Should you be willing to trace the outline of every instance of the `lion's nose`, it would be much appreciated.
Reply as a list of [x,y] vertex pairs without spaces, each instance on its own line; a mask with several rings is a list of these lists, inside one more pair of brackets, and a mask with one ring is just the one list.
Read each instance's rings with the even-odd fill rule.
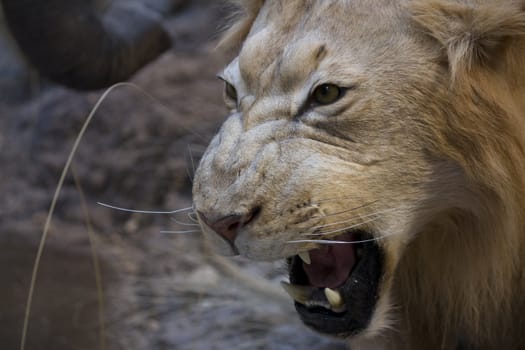
[[259,207],[254,209],[246,214],[234,214],[222,217],[218,219],[211,219],[211,215],[206,215],[199,211],[198,213],[200,217],[212,230],[225,239],[231,244],[233,245],[234,242],[240,229],[244,227],[254,220],[260,211]]

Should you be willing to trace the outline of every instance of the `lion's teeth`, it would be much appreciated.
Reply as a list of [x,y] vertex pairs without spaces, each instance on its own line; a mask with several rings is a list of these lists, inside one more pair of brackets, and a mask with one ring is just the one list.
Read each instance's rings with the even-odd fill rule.
[[312,295],[314,289],[313,287],[305,286],[301,286],[295,285],[285,282],[281,282],[281,285],[286,292],[296,301],[302,304],[304,304],[309,300]]
[[298,255],[303,262],[308,265],[312,264],[311,263],[311,260],[310,255],[308,251],[306,251],[298,254]]
[[329,288],[325,288],[324,291],[326,297],[332,308],[332,309],[336,310],[342,308],[340,307],[344,306],[344,301],[339,291],[333,290]]

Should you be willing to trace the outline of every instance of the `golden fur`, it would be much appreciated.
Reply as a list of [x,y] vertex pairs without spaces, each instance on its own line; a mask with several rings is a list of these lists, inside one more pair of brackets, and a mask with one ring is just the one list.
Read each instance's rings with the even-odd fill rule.
[[[225,71],[224,78],[237,87],[240,102],[204,156],[196,176],[194,191],[195,205],[199,210],[224,214],[247,211],[256,205],[263,209],[253,227],[238,235],[238,252],[254,259],[276,259],[289,257],[313,245],[291,245],[286,242],[302,238],[306,228],[322,225],[343,228],[342,219],[363,225],[384,238],[378,241],[386,256],[379,301],[368,330],[349,340],[355,349],[525,349],[525,3],[516,1],[448,0],[413,1],[363,0],[241,0],[245,14],[228,32],[223,42],[228,47],[240,46],[240,54]],[[300,101],[306,86],[315,80],[357,84],[358,88],[346,94],[347,103],[301,114]],[[230,248],[203,226],[204,234],[225,254],[231,253]],[[354,207],[352,215],[335,216]]]

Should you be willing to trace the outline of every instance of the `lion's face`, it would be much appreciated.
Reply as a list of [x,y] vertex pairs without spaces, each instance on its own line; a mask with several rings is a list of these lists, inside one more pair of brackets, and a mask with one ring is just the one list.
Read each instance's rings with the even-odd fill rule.
[[[210,145],[200,164],[194,180],[194,202],[205,236],[220,253],[264,260],[287,259],[291,284],[285,286],[295,300],[297,309],[305,323],[322,332],[347,337],[366,332],[371,333],[387,325],[392,279],[407,244],[435,218],[450,208],[461,208],[470,196],[463,169],[438,146],[447,128],[446,111],[454,110],[454,98],[450,96],[447,68],[440,59],[440,49],[412,27],[410,20],[397,2],[385,1],[380,5],[370,5],[365,1],[265,1],[238,55],[225,69],[221,76],[226,82],[225,98],[232,112]],[[442,101],[449,101],[445,109]]]

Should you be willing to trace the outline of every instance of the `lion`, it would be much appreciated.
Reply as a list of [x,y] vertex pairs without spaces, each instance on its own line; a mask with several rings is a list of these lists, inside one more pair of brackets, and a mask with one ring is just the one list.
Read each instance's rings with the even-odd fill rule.
[[197,169],[193,190],[194,205],[205,238],[223,255],[240,255],[256,260],[285,260],[291,281],[284,283],[304,324],[321,333],[346,339],[352,349],[525,349],[525,3],[513,1],[463,0],[394,1],[386,0],[244,0],[243,14],[227,33],[222,43],[238,53],[220,75],[225,84],[224,97],[231,114],[211,142]]

